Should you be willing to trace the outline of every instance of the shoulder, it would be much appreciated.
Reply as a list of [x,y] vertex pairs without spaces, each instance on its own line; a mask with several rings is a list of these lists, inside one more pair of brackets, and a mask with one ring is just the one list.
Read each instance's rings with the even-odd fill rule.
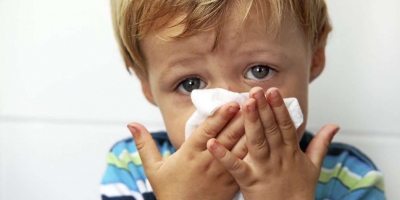
[[329,148],[322,167],[316,193],[316,197],[335,199],[385,199],[384,192],[384,186],[383,175],[376,165],[362,152],[353,146],[341,143],[332,143]]
[[[152,189],[148,181],[143,168],[141,160],[133,139],[132,138],[128,138],[115,143],[107,155],[107,167],[101,183],[101,193],[104,200],[106,196],[114,198],[124,196],[130,196],[135,198],[133,199],[143,199],[143,196],[152,192]],[[155,142],[159,149],[160,153],[164,156],[168,156],[176,151],[175,150],[170,142],[166,133],[164,132],[156,132],[151,134]]]

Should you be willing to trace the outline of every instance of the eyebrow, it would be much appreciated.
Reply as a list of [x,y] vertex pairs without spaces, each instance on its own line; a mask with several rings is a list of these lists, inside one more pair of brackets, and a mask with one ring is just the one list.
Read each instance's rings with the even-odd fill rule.
[[254,45],[250,48],[247,47],[242,50],[238,51],[239,55],[253,56],[260,55],[268,57],[268,59],[270,59],[272,65],[277,64],[281,67],[285,69],[285,66],[292,66],[293,64],[293,58],[290,58],[286,52],[273,48],[266,48],[259,45]]
[[287,59],[290,60],[289,56],[282,51],[275,51],[271,50],[261,47],[254,47],[250,48],[245,48],[244,50],[238,51],[238,54],[241,55],[246,55],[261,54],[259,53],[271,55],[271,57],[278,57],[278,58],[283,60]]
[[165,64],[167,65],[166,68],[161,71],[161,74],[159,82],[162,82],[165,78],[167,75],[171,73],[171,71],[186,68],[186,66],[180,64],[182,63],[200,59],[201,58],[199,54],[195,54],[191,53],[193,54],[186,54],[180,55],[170,61],[169,61]]
[[167,67],[165,70],[170,70],[169,68],[171,68],[175,66],[177,66],[182,63],[191,61],[199,59],[201,57],[200,53],[192,53],[190,54],[182,54],[178,56],[177,56],[166,63]]
[[[196,52],[198,53],[190,52],[192,53],[187,53],[177,56],[166,63],[166,68],[161,71],[160,82],[164,80],[167,75],[173,70],[177,70],[182,69],[188,67],[180,64],[182,63],[200,59],[204,53]],[[259,54],[267,54],[271,56],[269,57],[275,57],[280,60],[285,61],[291,60],[284,52],[280,51],[272,51],[262,47],[258,46],[254,46],[254,48],[244,48],[243,50],[235,51],[234,53],[241,56],[245,55],[249,56]]]

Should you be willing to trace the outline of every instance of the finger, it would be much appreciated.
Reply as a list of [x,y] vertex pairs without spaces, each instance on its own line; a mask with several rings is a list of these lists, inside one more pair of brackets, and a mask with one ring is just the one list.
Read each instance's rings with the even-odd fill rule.
[[220,107],[212,116],[211,116],[206,119],[193,133],[188,139],[185,143],[185,148],[186,146],[193,150],[198,151],[202,151],[206,150],[206,145],[207,141],[211,138],[215,138],[217,135],[226,125],[239,110],[240,106],[235,102],[230,102]]
[[246,136],[244,134],[240,139],[234,146],[231,150],[232,154],[242,160],[243,160],[246,155],[248,155],[248,149],[246,144],[247,142]]
[[154,163],[161,161],[162,161],[162,156],[159,151],[157,146],[151,135],[147,130],[146,128],[139,124],[135,123],[131,123],[127,125],[132,135],[137,149],[144,167],[146,168],[150,166],[154,166]]
[[271,107],[268,102],[265,96],[264,91],[261,87],[254,87],[256,88],[252,88],[250,92],[250,96],[257,100],[257,106],[262,125],[264,129],[264,133],[266,136],[268,144],[270,151],[273,149],[277,149],[277,147],[281,145],[282,141],[281,135],[277,125],[276,122],[274,114],[271,109]]
[[245,101],[243,108],[244,118],[245,133],[247,140],[247,145],[248,151],[252,158],[256,160],[260,160],[260,161],[264,160],[268,157],[269,151],[268,143],[264,133],[264,129],[261,122],[257,108],[256,99],[250,98]]
[[321,168],[321,166],[330,144],[335,134],[339,131],[340,127],[334,124],[324,125],[311,141],[308,147],[307,148],[305,153],[314,164],[316,167]]
[[236,114],[229,122],[224,128],[217,136],[216,138],[223,146],[229,150],[233,150],[232,149],[238,142],[242,137],[243,136],[245,131],[244,130],[243,116],[241,111],[238,111]]
[[210,139],[207,143],[207,148],[216,160],[218,160],[223,167],[230,172],[233,177],[238,181],[242,180],[248,176],[248,169],[247,164],[238,158],[236,157],[215,139]]
[[277,88],[270,88],[267,93],[268,93],[268,97],[267,98],[275,117],[275,119],[280,131],[283,144],[284,144],[291,147],[296,147],[298,146],[298,142],[296,129],[288,111],[286,106],[280,93]]

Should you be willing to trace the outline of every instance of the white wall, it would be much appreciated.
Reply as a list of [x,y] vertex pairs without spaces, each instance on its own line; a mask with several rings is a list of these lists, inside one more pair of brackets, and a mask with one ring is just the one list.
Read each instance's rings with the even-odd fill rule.
[[[63,1],[37,0],[26,1],[18,0],[8,1],[0,0],[0,188],[0,200],[39,199],[99,199],[98,186],[105,167],[105,156],[110,146],[118,140],[130,136],[125,125],[132,120],[142,122],[152,130],[163,129],[162,120],[156,108],[147,103],[141,93],[137,80],[125,71],[112,32],[108,1],[78,0]],[[400,96],[400,81],[395,79],[400,75],[400,39],[400,15],[397,11],[400,7],[400,2],[396,0],[356,0],[350,1],[328,1],[334,28],[327,50],[328,60],[325,73],[311,85],[309,129],[315,131],[324,124],[332,122],[339,123],[343,128],[335,140],[354,144],[371,157],[386,173],[387,195],[390,199],[400,196],[400,191],[395,189],[399,179],[396,169],[400,166],[397,153],[400,149],[400,106],[396,103]]]
[[311,83],[309,129],[315,131],[323,124],[334,122],[340,124],[342,129],[335,140],[353,144],[367,154],[383,171],[385,175],[387,195],[388,199],[398,199],[400,192],[397,188],[400,180],[400,176],[396,172],[400,166],[399,156],[400,148],[400,107],[398,103],[400,98],[400,38],[400,1],[394,0],[375,1],[371,0],[354,0],[348,1],[338,0],[328,2],[334,30],[330,38],[327,50],[327,63],[325,72],[315,83]]

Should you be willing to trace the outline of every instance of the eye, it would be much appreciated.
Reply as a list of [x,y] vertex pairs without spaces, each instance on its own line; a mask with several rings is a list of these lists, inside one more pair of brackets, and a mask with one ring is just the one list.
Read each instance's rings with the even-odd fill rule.
[[190,93],[194,90],[197,89],[201,89],[205,88],[206,84],[206,83],[199,78],[195,77],[189,77],[191,78],[187,78],[179,83],[178,88],[177,88],[180,92],[185,93]]
[[246,78],[254,80],[260,80],[265,79],[271,76],[275,73],[275,70],[272,69],[266,65],[256,65],[251,68],[246,72],[245,77]]

